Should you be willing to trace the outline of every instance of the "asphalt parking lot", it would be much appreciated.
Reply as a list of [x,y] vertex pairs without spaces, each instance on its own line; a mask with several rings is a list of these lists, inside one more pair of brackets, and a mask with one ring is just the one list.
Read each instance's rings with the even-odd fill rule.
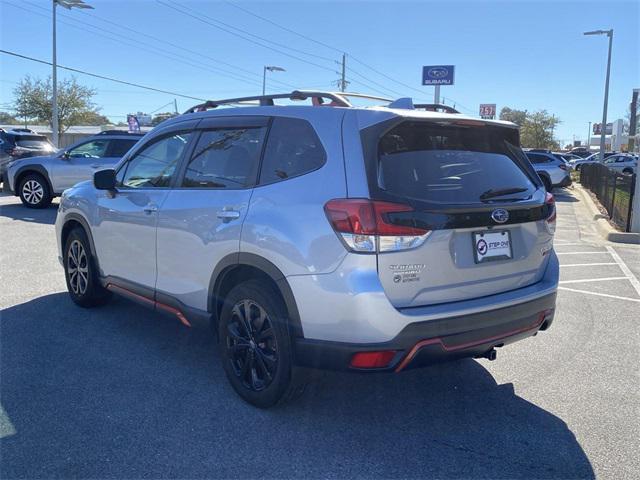
[[304,396],[287,407],[262,412],[241,402],[227,384],[213,341],[185,330],[178,322],[121,299],[91,312],[74,306],[66,294],[62,270],[57,261],[53,225],[57,204],[43,211],[28,210],[14,197],[0,196],[0,478],[184,478],[207,477],[244,478],[595,478],[636,478],[640,469],[640,292],[640,247],[606,243],[597,236],[577,196],[566,190],[557,194],[559,215],[556,245],[561,264],[561,282],[555,322],[550,330],[498,351],[497,361],[469,360],[399,374],[367,375],[309,372],[313,380]]

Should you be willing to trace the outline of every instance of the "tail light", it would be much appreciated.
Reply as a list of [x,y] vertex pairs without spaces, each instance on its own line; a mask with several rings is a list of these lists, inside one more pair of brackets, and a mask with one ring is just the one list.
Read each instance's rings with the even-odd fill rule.
[[371,368],[383,368],[388,366],[396,355],[396,350],[391,350],[388,351],[361,352],[354,354],[350,362],[350,366],[353,368],[360,368],[364,369]]
[[548,207],[549,211],[549,214],[545,221],[545,223],[548,233],[554,235],[556,228],[556,210],[555,199],[552,194],[547,192],[545,199],[545,203]]
[[418,247],[424,242],[430,233],[427,229],[393,223],[390,220],[389,215],[393,213],[410,212],[414,209],[408,205],[364,199],[335,199],[327,202],[324,208],[328,219],[332,226],[349,250],[361,253],[367,253],[386,252],[404,250]]

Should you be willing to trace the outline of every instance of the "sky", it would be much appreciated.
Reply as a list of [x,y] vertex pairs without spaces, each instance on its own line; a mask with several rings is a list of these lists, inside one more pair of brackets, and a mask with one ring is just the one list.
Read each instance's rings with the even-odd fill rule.
[[[58,64],[196,98],[210,99],[252,95],[261,93],[263,65],[278,65],[287,71],[267,73],[267,93],[285,92],[297,88],[335,90],[343,51],[346,55],[348,90],[394,97],[411,96],[416,101],[433,101],[433,87],[421,86],[422,65],[456,65],[455,85],[441,87],[445,102],[468,114],[477,115],[480,103],[496,103],[499,111],[504,106],[532,111],[545,109],[562,120],[555,133],[562,145],[587,138],[588,122],[601,122],[608,41],[606,36],[582,36],[583,31],[614,28],[608,120],[625,118],[633,88],[640,88],[640,0],[619,1],[455,1],[275,1],[85,0],[96,8],[88,11],[58,9]],[[52,53],[51,0],[0,0],[0,48],[50,62]],[[123,121],[129,112],[172,111],[174,97],[181,112],[199,101],[146,90],[59,70],[59,79],[74,75],[80,83],[96,88],[95,102],[112,121]],[[52,67],[0,53],[0,110],[10,110],[15,86],[24,76],[47,77]]]

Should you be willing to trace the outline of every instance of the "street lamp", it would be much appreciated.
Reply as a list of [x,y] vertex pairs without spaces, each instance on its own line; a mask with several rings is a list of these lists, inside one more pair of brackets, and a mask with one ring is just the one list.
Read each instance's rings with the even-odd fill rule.
[[608,56],[606,77],[605,86],[605,90],[603,112],[602,126],[600,144],[600,162],[604,162],[605,144],[607,117],[608,98],[609,88],[610,71],[612,47],[613,33],[613,29],[608,30],[599,30],[587,32],[584,32],[584,35],[607,35],[609,39]]
[[263,97],[265,95],[266,81],[266,72],[268,71],[272,72],[279,71],[283,72],[286,71],[284,68],[276,66],[264,66],[263,73],[263,78],[262,93]]
[[590,147],[591,143],[590,139],[591,137],[591,126],[592,122],[590,120],[588,123],[588,127],[587,144],[587,150],[590,151]]
[[95,8],[83,2],[83,0],[53,0],[53,36],[52,73],[52,139],[54,145],[57,149],[59,140],[58,135],[58,115],[57,92],[57,76],[56,33],[56,7],[59,5],[67,9],[77,8],[84,9],[92,9]]

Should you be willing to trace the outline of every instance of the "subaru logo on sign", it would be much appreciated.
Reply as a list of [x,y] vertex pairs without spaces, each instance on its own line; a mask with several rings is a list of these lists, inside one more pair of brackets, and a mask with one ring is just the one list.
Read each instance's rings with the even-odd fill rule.
[[455,67],[452,65],[432,65],[423,67],[422,82],[423,85],[454,85],[454,75]]
[[443,78],[447,77],[448,73],[447,69],[443,67],[434,67],[436,68],[431,68],[428,72],[429,76],[436,79]]
[[491,218],[497,223],[502,224],[508,221],[509,219],[509,214],[507,210],[503,209],[499,208],[501,209],[495,209],[491,214]]

